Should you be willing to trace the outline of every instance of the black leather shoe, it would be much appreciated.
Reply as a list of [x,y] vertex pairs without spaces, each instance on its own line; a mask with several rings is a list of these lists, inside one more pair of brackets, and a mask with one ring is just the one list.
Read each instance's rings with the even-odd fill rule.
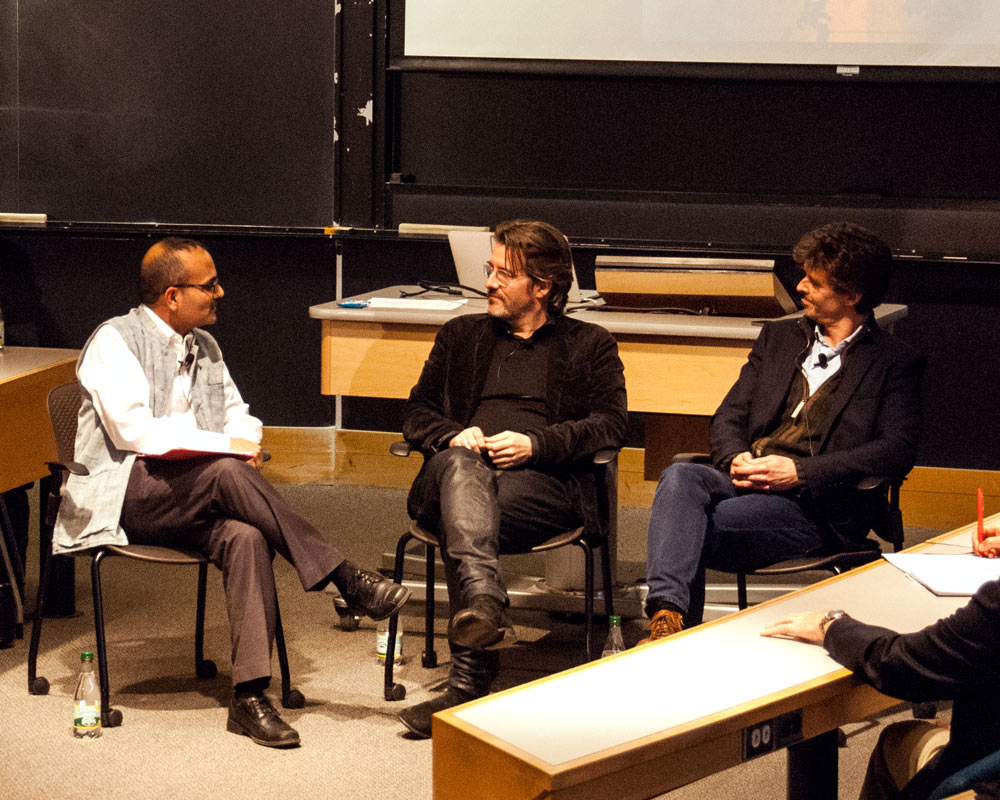
[[417,737],[423,739],[431,738],[432,730],[432,715],[438,712],[461,704],[477,698],[478,696],[472,693],[449,687],[445,692],[429,700],[410,707],[401,712],[398,717],[408,730]]
[[467,607],[457,612],[449,621],[448,634],[449,641],[455,644],[474,649],[483,649],[499,643],[504,637],[504,630],[502,621],[503,607],[500,601],[490,595],[480,594],[472,597]]
[[289,725],[282,720],[266,696],[262,695],[251,695],[238,699],[234,696],[230,704],[227,725],[227,731],[248,736],[258,744],[271,747],[288,747],[300,745],[299,734]]
[[346,585],[340,589],[341,595],[350,608],[356,612],[369,616],[373,620],[385,619],[395,613],[404,605],[410,594],[410,590],[377,573],[360,568],[354,568],[346,581]]

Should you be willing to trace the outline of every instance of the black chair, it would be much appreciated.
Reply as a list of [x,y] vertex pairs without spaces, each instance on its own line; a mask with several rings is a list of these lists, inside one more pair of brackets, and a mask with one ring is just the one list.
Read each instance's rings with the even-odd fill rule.
[[[91,575],[101,696],[102,727],[117,727],[122,721],[121,711],[110,706],[110,697],[100,567],[106,557],[120,557],[164,565],[198,566],[197,603],[195,627],[195,673],[199,678],[210,679],[216,676],[215,662],[204,658],[203,645],[208,558],[200,552],[178,548],[144,545],[106,545],[76,552],[72,556],[91,558]],[[49,464],[54,488],[47,501],[46,526],[54,526],[62,494],[63,479],[70,473],[87,474],[86,467],[73,461],[78,414],[81,403],[79,383],[73,382],[53,388],[48,396],[48,407],[60,462]],[[41,566],[35,614],[29,650],[28,673],[29,694],[42,695],[49,693],[49,681],[37,674],[37,659],[43,616],[42,611],[48,586],[51,560],[51,554]],[[279,611],[277,615],[275,642],[279,660],[282,685],[281,701],[284,708],[300,708],[304,706],[304,697],[299,691],[291,688],[285,643]]]
[[[393,581],[402,583],[406,546],[414,539],[426,546],[425,640],[421,661],[424,668],[437,667],[437,656],[434,646],[434,588],[435,584],[434,551],[439,545],[436,535],[413,521],[408,531],[401,536],[396,546]],[[584,529],[580,527],[560,534],[532,548],[531,553],[543,552],[570,545],[580,547],[584,554],[585,574],[585,624],[586,656],[588,661],[594,659],[593,616],[595,589],[593,559],[594,544],[585,537]],[[598,481],[599,512],[606,530],[611,532],[617,510],[617,450],[600,450],[591,457]],[[384,675],[384,697],[387,701],[402,700],[405,696],[405,686],[394,682],[394,658],[398,621],[398,612],[389,619]],[[607,536],[596,546],[600,550],[605,611],[608,618],[614,614],[609,540]],[[393,443],[389,450],[394,456],[408,457],[413,449],[407,441]]]
[[[738,606],[741,610],[748,607],[747,588],[747,576],[779,576],[812,571],[827,571],[833,574],[840,574],[854,568],[881,558],[881,549],[876,541],[869,539],[870,546],[856,550],[792,558],[750,571],[736,573]],[[899,506],[899,490],[905,478],[868,477],[859,482],[857,489],[872,494],[872,505],[878,505],[878,513],[873,523],[872,529],[876,536],[890,544],[894,553],[902,549],[904,532],[901,512]],[[709,455],[698,453],[681,453],[674,456],[673,463],[710,463]]]

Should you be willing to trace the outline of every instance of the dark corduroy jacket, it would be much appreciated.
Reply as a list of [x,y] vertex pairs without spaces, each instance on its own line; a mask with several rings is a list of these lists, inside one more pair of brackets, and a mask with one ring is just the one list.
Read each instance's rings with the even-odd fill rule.
[[[613,337],[602,327],[560,315],[553,322],[547,377],[546,407],[548,425],[527,431],[538,444],[532,467],[562,477],[577,504],[590,536],[606,534],[599,526],[598,501],[590,457],[600,449],[622,447],[627,433],[626,396],[623,369]],[[404,409],[403,433],[406,440],[429,456],[447,446],[449,440],[469,425],[480,399],[496,341],[504,323],[485,314],[459,316],[442,326],[416,386],[412,390]]]

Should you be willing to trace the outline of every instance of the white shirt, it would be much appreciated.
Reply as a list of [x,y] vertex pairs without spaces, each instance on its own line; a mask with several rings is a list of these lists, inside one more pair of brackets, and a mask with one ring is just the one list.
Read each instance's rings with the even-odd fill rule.
[[842,361],[841,355],[851,342],[857,337],[864,326],[860,325],[848,336],[835,346],[830,345],[828,338],[821,332],[821,328],[818,324],[815,329],[815,336],[811,347],[801,367],[808,384],[810,397],[831,377],[839,371]]
[[77,370],[78,379],[91,395],[98,415],[111,440],[118,449],[153,455],[158,455],[176,448],[217,452],[230,452],[230,436],[260,443],[263,424],[250,413],[224,364],[223,381],[225,402],[224,415],[224,434],[199,429],[188,399],[191,389],[191,377],[185,361],[193,336],[181,337],[146,305],[141,307],[177,354],[178,370],[173,384],[170,415],[154,419],[149,402],[150,388],[142,366],[117,330],[109,324],[102,325],[95,334]]

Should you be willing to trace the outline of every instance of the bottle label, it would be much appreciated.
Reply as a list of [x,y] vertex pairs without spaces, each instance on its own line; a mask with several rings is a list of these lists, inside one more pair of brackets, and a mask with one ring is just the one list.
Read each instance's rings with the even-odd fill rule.
[[77,731],[91,731],[100,727],[100,702],[90,704],[83,700],[74,701],[74,726]]
[[[386,656],[388,641],[388,630],[377,630],[377,656],[379,660],[384,660]],[[394,652],[395,651],[394,663],[400,663],[402,652],[402,631],[397,630]]]

